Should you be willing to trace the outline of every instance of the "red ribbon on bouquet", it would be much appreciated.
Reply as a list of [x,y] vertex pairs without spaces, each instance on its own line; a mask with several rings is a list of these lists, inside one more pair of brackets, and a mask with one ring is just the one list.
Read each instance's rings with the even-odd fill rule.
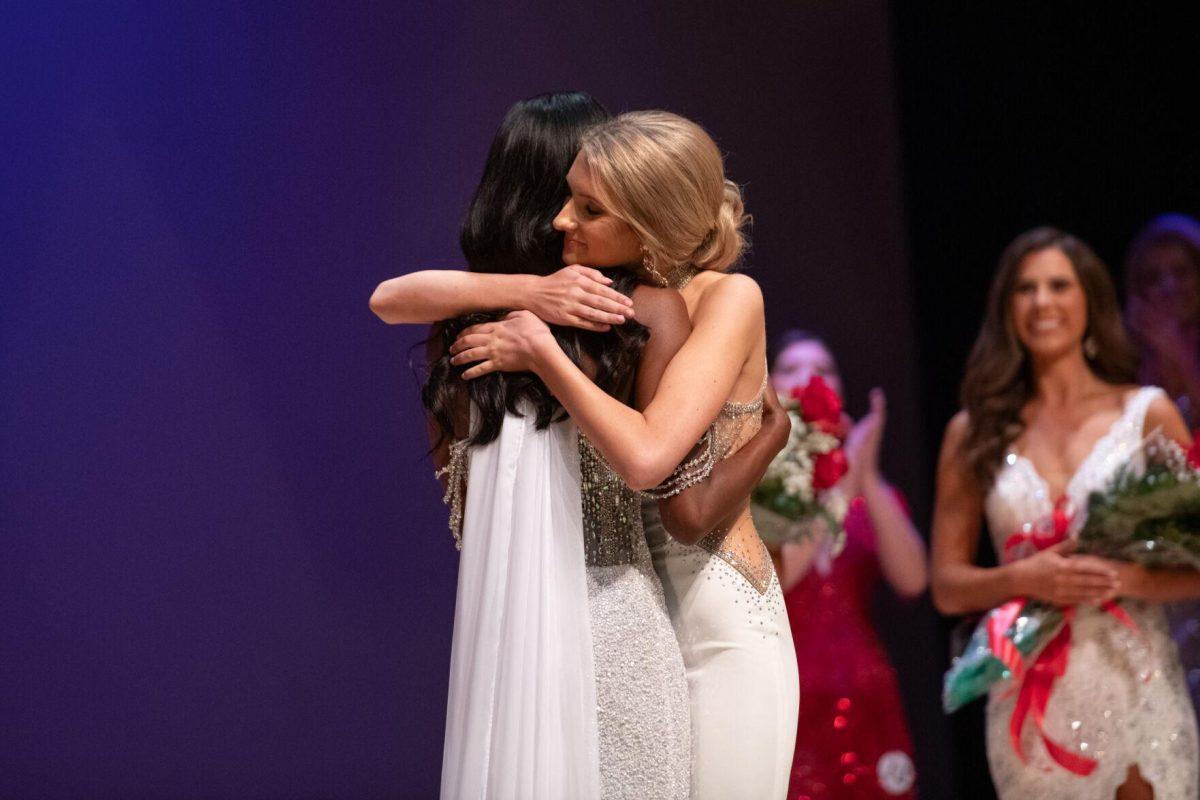
[[[1055,742],[1044,730],[1045,713],[1056,680],[1064,675],[1068,666],[1071,641],[1071,623],[1075,614],[1075,606],[1063,607],[1063,625],[1028,668],[1015,644],[1005,635],[1027,604],[1026,598],[1017,598],[1002,605],[991,615],[988,625],[988,642],[992,651],[1019,684],[1018,695],[1010,721],[1009,729],[1011,746],[1024,764],[1028,761],[1021,743],[1021,735],[1026,719],[1030,716],[1051,759],[1068,771],[1081,776],[1090,775],[1098,764],[1096,760],[1076,753]],[[1006,558],[1021,545],[1032,545],[1035,551],[1043,550],[1066,539],[1072,516],[1066,505],[1066,497],[1055,503],[1050,528],[1034,526],[1013,533],[1003,545]],[[1101,610],[1141,637],[1142,633],[1136,624],[1114,599],[1099,606]]]

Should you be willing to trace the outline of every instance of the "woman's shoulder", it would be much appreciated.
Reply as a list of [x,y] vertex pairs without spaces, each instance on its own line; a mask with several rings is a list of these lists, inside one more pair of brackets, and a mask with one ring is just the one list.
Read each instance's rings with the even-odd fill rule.
[[1190,441],[1190,433],[1179,409],[1170,396],[1160,387],[1150,385],[1133,387],[1129,396],[1129,401],[1141,400],[1144,408],[1143,434],[1159,428],[1170,438],[1182,441]]
[[717,294],[748,299],[756,299],[761,303],[762,296],[761,289],[755,280],[747,274],[739,272],[719,272],[711,270],[706,270],[699,272],[693,280],[703,291],[704,295]]
[[721,318],[729,320],[745,319],[756,320],[763,317],[764,311],[763,295],[759,286],[753,278],[741,273],[715,273],[711,271],[699,274],[694,281],[700,282],[701,295],[696,307],[695,317],[697,321],[707,313],[719,310]]
[[971,423],[969,413],[966,409],[960,409],[947,423],[944,434],[945,438],[952,439],[956,442],[960,442],[968,435]]
[[636,320],[653,329],[656,323],[686,321],[688,317],[686,304],[678,291],[672,288],[651,286],[639,283],[632,293],[633,306]]

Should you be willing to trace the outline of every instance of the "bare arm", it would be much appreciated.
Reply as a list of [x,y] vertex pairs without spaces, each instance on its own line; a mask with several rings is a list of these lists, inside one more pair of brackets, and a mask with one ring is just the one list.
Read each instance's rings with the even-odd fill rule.
[[885,579],[900,597],[912,598],[924,592],[928,584],[928,565],[924,543],[895,490],[882,479],[879,469],[879,456],[887,418],[886,395],[878,387],[870,392],[870,410],[852,429],[846,445],[851,470],[844,480],[848,486],[847,493],[862,495],[875,535],[876,556]]
[[468,379],[495,370],[532,370],[538,374],[616,471],[634,489],[648,489],[661,483],[696,443],[728,397],[753,347],[763,336],[762,296],[755,282],[742,275],[729,275],[712,286],[700,303],[693,320],[693,333],[667,367],[653,401],[642,411],[627,407],[598,388],[566,357],[545,326],[518,311],[503,322],[475,326],[461,335],[454,348],[456,364],[481,362],[463,374]]
[[924,543],[896,493],[878,474],[863,476],[863,495],[876,537],[876,550],[882,573],[898,596],[912,598],[924,592],[928,584],[928,569]]
[[708,478],[676,495],[658,503],[664,527],[674,538],[686,544],[693,544],[710,532],[733,521],[740,513],[747,499],[761,480],[768,466],[787,441],[791,428],[791,422],[773,391],[768,390],[765,397],[762,429],[732,456],[717,462]]
[[548,276],[480,273],[457,270],[422,270],[386,280],[376,288],[370,299],[370,307],[378,317],[389,324],[410,323],[429,323],[473,312],[512,309],[528,309],[549,323],[603,331],[633,315],[630,298],[610,288],[612,281],[596,270],[574,264]]
[[960,450],[970,424],[964,411],[960,412],[947,426],[939,459],[932,539],[932,596],[938,611],[948,615],[989,609],[1017,596],[1029,596],[1058,605],[1104,602],[1115,597],[1118,585],[1116,572],[1110,562],[1090,556],[1070,556],[1075,542],[1067,541],[1029,557],[997,567],[979,567],[974,564],[983,513],[983,496]]

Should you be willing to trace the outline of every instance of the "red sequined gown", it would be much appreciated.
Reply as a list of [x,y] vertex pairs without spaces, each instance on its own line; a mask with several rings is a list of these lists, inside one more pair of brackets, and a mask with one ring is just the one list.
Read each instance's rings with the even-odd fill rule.
[[797,740],[788,795],[789,800],[911,798],[916,797],[912,746],[901,704],[896,674],[876,636],[870,614],[871,595],[881,576],[876,554],[875,535],[862,497],[854,499],[845,519],[846,545],[825,576],[813,567],[785,597],[797,654],[802,693]]

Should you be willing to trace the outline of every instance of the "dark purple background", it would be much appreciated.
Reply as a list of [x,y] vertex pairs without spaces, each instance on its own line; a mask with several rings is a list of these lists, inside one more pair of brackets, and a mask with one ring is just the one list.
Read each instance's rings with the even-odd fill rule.
[[[384,328],[365,305],[376,281],[414,268],[457,264],[456,231],[495,126],[512,100],[555,88],[586,88],[615,110],[662,106],[695,118],[715,134],[756,218],[751,272],[763,285],[772,330],[795,324],[825,332],[842,360],[853,410],[861,410],[868,387],[882,384],[892,400],[886,468],[924,517],[929,485],[899,176],[901,152],[886,8],[882,2],[643,5],[625,0],[589,8],[546,2],[285,8],[197,3],[112,9],[9,7],[0,21],[0,58],[5,66],[3,192],[2,396],[3,552],[0,558],[0,797],[432,797],[439,771],[456,559],[431,473],[408,353],[421,331]],[[950,796],[936,690],[943,657],[926,608],[893,611],[883,633],[908,645],[897,650],[926,797]]]

